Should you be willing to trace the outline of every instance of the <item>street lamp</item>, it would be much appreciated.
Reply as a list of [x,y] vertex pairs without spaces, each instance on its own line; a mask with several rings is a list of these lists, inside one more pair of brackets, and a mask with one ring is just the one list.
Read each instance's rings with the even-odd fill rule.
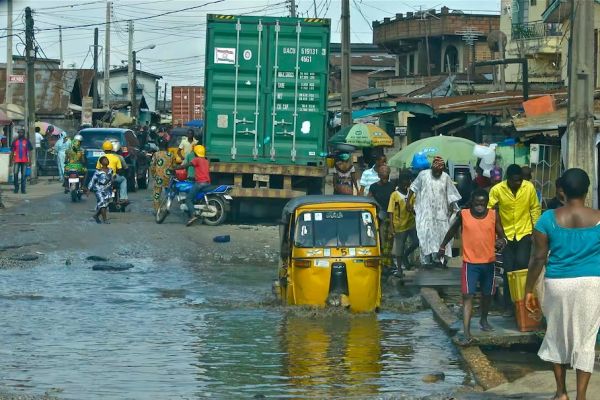
[[137,98],[137,62],[136,57],[138,52],[148,49],[153,49],[157,46],[154,44],[150,44],[132,52],[132,62],[130,66],[131,72],[130,92],[131,110],[131,116],[135,118],[137,123],[138,119]]

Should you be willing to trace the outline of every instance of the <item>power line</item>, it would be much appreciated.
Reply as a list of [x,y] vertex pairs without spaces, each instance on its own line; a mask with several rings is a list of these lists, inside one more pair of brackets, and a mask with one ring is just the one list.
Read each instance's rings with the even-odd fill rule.
[[[165,12],[160,14],[143,17],[129,19],[110,22],[120,22],[138,21],[156,18],[166,15],[174,14],[181,12],[204,7],[208,5],[220,3],[226,0],[213,0],[198,6],[194,6],[176,10]],[[96,23],[80,25],[68,26],[63,26],[62,30],[73,29],[105,25],[109,22],[102,22],[100,23]],[[48,28],[40,29],[40,31],[48,31],[57,30],[60,28]]]

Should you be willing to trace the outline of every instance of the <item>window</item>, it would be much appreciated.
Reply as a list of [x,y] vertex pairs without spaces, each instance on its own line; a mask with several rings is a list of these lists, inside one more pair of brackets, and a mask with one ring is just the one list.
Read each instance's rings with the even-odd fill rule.
[[375,227],[371,213],[367,211],[335,211],[304,212],[300,215],[297,221],[294,238],[295,245],[300,247],[371,247],[377,244]]

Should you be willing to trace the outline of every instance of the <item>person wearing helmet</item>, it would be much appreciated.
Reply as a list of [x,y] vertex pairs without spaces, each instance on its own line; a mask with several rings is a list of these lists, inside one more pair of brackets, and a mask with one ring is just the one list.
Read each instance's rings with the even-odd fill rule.
[[[102,148],[109,162],[108,168],[112,171],[114,177],[114,181],[119,187],[120,202],[125,204],[129,203],[128,199],[127,184],[127,180],[125,176],[119,174],[124,168],[120,156],[115,153],[113,141],[107,140],[103,142]],[[96,169],[100,169],[103,167],[98,160],[96,165]]]
[[194,215],[194,200],[198,194],[204,189],[210,185],[211,181],[209,171],[209,163],[205,156],[205,148],[201,145],[195,145],[193,148],[193,152],[195,156],[189,163],[184,163],[174,169],[185,169],[191,166],[194,168],[194,184],[186,198],[186,206],[189,219],[185,226],[190,226],[198,217]]
[[[83,138],[80,134],[76,134],[70,143],[70,147],[65,151],[65,159],[64,170],[68,172],[69,171],[77,171],[81,175],[85,176],[87,172],[85,166],[86,165],[85,152],[82,148],[81,145]],[[66,181],[66,176],[64,184],[65,188],[65,193],[69,193],[68,192]]]

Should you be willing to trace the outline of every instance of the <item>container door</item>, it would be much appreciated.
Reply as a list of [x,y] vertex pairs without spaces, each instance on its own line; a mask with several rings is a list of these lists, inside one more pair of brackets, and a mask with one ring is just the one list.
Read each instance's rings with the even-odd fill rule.
[[261,140],[261,125],[260,117],[265,107],[265,98],[261,94],[264,84],[262,70],[265,64],[265,45],[266,39],[265,28],[261,21],[242,23],[239,19],[234,23],[216,23],[209,26],[207,42],[212,45],[207,47],[206,64],[207,83],[206,108],[208,118],[205,122],[207,137],[207,145],[211,158],[217,158],[221,161],[238,160],[255,160],[259,157]]
[[328,35],[323,35],[323,26],[313,25],[302,25],[297,21],[289,21],[281,20],[271,24],[268,33],[268,53],[270,65],[262,72],[267,85],[265,98],[270,114],[265,116],[265,136],[262,156],[276,162],[285,164],[290,163],[315,164],[323,160],[321,152],[325,138],[327,89],[328,55]]

